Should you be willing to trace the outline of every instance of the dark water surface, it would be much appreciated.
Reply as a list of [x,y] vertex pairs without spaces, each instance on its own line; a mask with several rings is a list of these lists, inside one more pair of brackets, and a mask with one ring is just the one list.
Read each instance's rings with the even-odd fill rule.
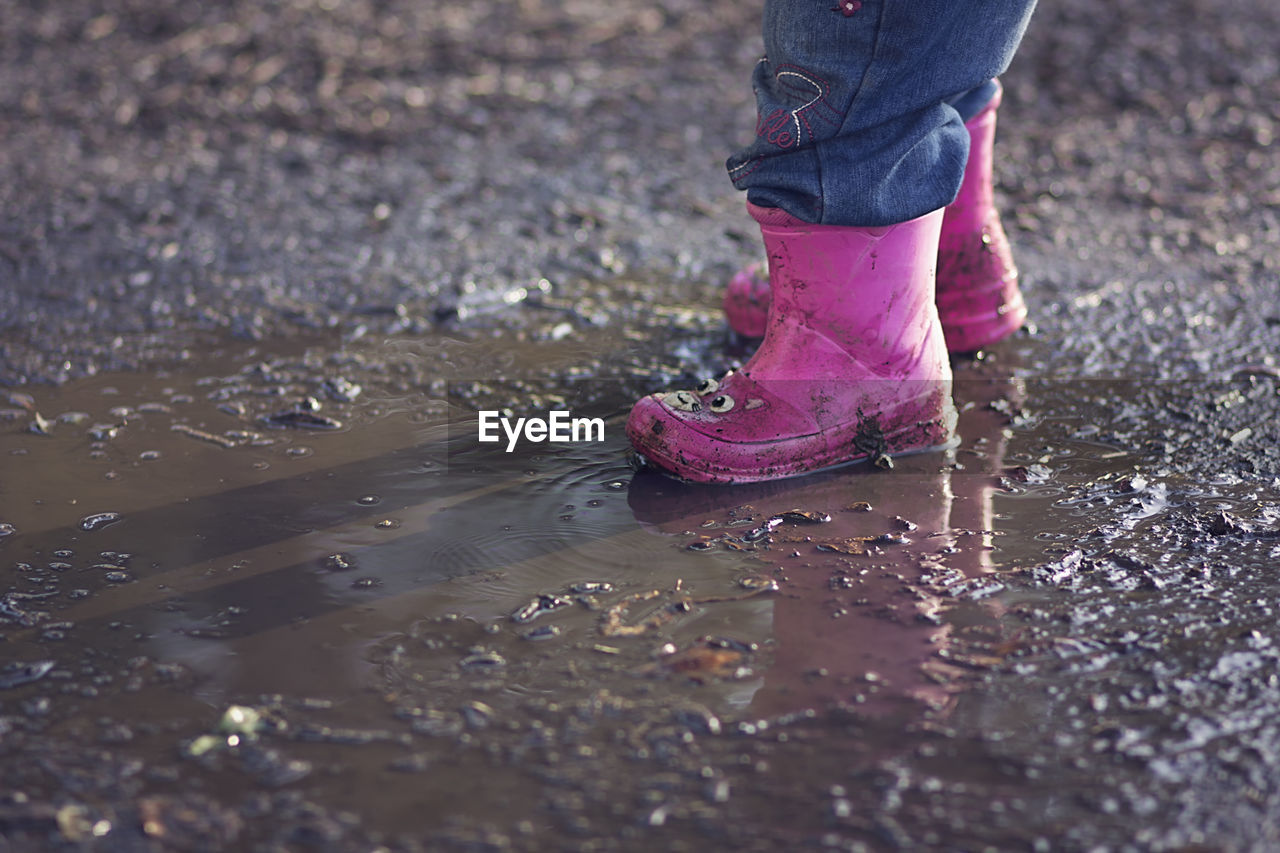
[[[1277,491],[1257,478],[1198,479],[1158,461],[1178,436],[1142,420],[1143,393],[1176,405],[1178,387],[1043,378],[992,361],[958,364],[959,446],[897,460],[891,471],[863,465],[780,483],[738,488],[687,486],[630,465],[621,421],[637,381],[565,378],[577,345],[521,353],[496,368],[461,341],[426,350],[402,341],[386,350],[446,366],[434,382],[351,389],[360,367],[302,352],[278,357],[232,351],[191,373],[103,376],[11,397],[0,437],[0,567],[4,574],[0,711],[11,790],[0,829],[25,839],[201,846],[310,843],[342,848],[623,849],[1058,845],[1143,837],[1127,820],[1152,819],[1148,840],[1194,840],[1204,821],[1153,820],[1203,770],[1179,766],[1191,747],[1260,727],[1275,688],[1273,645],[1253,625],[1275,593]],[[473,406],[504,406],[503,394],[604,417],[602,443],[524,445],[512,454],[476,441]],[[1149,700],[1181,677],[1174,694],[1236,690],[1227,720]],[[1226,570],[1247,607],[1187,609],[1222,594],[1216,575]],[[219,729],[232,705],[256,709],[257,725]],[[470,379],[488,368],[504,383]]]

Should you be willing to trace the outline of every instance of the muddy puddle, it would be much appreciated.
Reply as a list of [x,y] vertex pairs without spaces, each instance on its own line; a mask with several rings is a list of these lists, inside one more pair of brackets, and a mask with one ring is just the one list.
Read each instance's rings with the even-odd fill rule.
[[[1270,809],[1271,711],[1278,706],[1274,614],[1280,497],[1263,472],[1188,467],[1202,434],[1201,403],[1232,395],[1247,422],[1249,405],[1275,406],[1271,376],[1235,376],[1216,387],[1042,378],[1034,339],[956,369],[961,441],[954,449],[751,488],[695,488],[631,466],[621,425],[629,401],[668,368],[643,343],[610,341],[532,343],[495,360],[488,341],[395,342],[274,352],[228,348],[195,368],[159,375],[98,377],[57,388],[8,389],[0,432],[1,728],[7,779],[0,828],[10,839],[202,849],[304,844],[324,849],[736,849],[1085,846],[1119,836],[1151,844],[1193,843],[1209,824],[1197,808]],[[475,409],[511,416],[561,407],[601,421],[602,440],[578,443],[479,443]],[[616,379],[584,378],[575,365],[607,344]],[[1241,446],[1249,426],[1213,421],[1214,441]],[[716,367],[721,347],[694,342],[685,364]],[[1197,799],[1170,817],[1161,808],[1195,788]],[[1230,766],[1259,794],[1241,802]]]

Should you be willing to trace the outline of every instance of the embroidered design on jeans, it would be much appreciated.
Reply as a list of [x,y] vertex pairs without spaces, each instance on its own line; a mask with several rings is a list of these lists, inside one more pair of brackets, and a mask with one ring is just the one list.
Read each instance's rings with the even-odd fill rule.
[[788,149],[798,144],[803,136],[813,140],[816,136],[810,118],[816,118],[835,126],[839,125],[839,113],[825,100],[831,89],[826,82],[804,70],[794,66],[784,66],[776,72],[775,77],[780,87],[797,99],[808,98],[800,107],[790,110],[780,107],[759,119],[757,126],[757,136],[782,149]]
[[854,14],[861,8],[862,4],[859,0],[840,0],[837,6],[833,7],[832,11],[840,11],[846,17],[850,17]]
[[764,157],[756,156],[740,164],[728,168],[730,178],[736,188],[742,189],[745,188],[742,183],[745,179],[755,172],[763,163]]

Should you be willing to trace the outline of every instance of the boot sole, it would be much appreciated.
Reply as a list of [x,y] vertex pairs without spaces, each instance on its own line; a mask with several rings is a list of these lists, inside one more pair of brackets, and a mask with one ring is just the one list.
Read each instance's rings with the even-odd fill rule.
[[[807,435],[759,446],[756,463],[749,468],[725,464],[713,458],[673,458],[640,435],[630,436],[640,462],[682,481],[715,484],[737,484],[789,479],[863,463],[949,449],[959,444],[954,432],[956,416],[953,406],[948,402],[946,412],[936,419],[907,425],[879,436],[884,448],[880,453],[861,452],[849,457],[838,457],[838,448],[851,446],[862,429],[861,424],[837,428],[849,436],[834,441],[828,433],[823,440],[825,451],[811,447],[818,439],[817,435]],[[772,465],[759,461],[766,456],[802,461],[781,462]],[[745,446],[725,444],[726,449],[740,453]]]

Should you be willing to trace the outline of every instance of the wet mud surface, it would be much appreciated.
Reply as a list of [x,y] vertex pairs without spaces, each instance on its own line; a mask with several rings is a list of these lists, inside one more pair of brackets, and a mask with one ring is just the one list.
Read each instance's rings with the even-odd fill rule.
[[[1277,8],[1254,0],[1136,5],[1044,0],[1005,86],[996,163],[1003,209],[1035,329],[957,366],[958,448],[754,488],[691,488],[630,466],[620,419],[637,395],[722,373],[751,351],[724,336],[718,287],[759,249],[719,164],[753,124],[747,73],[758,52],[757,8],[723,4],[433,3],[0,3],[0,767],[0,850],[1274,849],[1280,818],[1280,427]],[[556,407],[604,420],[603,442],[502,447],[476,441],[477,410],[538,415]]]
[[[451,380],[404,395],[367,370],[358,396],[333,366],[411,363],[417,339],[323,356],[325,346],[281,355],[227,348],[215,373],[120,374],[12,395],[3,440],[4,665],[0,678],[7,790],[0,826],[10,846],[109,844],[111,849],[291,848],[496,849],[890,848],[1267,846],[1275,808],[1276,588],[1280,509],[1274,452],[1280,377],[1258,370],[1216,383],[1052,379],[1042,340],[1024,337],[956,367],[961,443],[956,449],[751,488],[692,487],[630,466],[619,418],[650,362],[643,344],[613,354],[617,378],[574,384],[554,360],[517,359],[504,381]],[[606,421],[603,443],[525,446],[510,454],[475,441],[475,406],[512,406],[533,387],[555,388]],[[435,349],[466,376],[478,344],[455,339]],[[341,424],[325,430],[277,414],[300,410]],[[729,350],[707,341],[703,354],[712,368]]]
[[[461,324],[524,326],[542,320],[539,283],[570,307],[558,318],[576,332],[643,321],[647,303],[711,302],[719,282],[759,253],[758,237],[721,165],[755,124],[747,76],[760,51],[759,5],[663,0],[657,3],[407,2],[139,3],[132,0],[4,1],[0,44],[0,282],[0,379],[8,383],[61,380],[100,370],[198,358],[200,329],[252,340],[290,334],[432,333]],[[1005,82],[996,169],[1002,208],[1022,268],[1033,319],[1059,336],[1067,370],[1122,373],[1134,361],[1176,372],[1232,367],[1276,348],[1279,173],[1275,169],[1280,11],[1265,0],[1181,0],[1160,5],[1044,0]],[[604,286],[638,279],[648,284],[640,293]],[[1097,336],[1099,316],[1113,334]]]

